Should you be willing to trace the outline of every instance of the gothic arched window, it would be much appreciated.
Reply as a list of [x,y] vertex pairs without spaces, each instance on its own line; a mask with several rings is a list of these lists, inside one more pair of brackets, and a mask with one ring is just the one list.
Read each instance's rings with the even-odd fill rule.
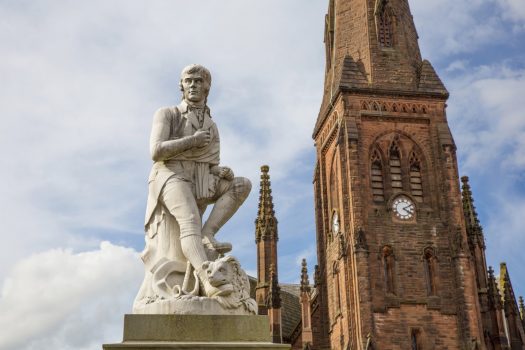
[[397,145],[395,141],[391,145],[389,152],[389,164],[390,168],[391,184],[393,192],[401,192],[403,187],[402,182],[401,163],[399,147]]
[[390,246],[385,246],[382,251],[383,267],[384,271],[385,287],[386,293],[395,294],[395,259],[393,251]]
[[430,248],[426,248],[424,251],[424,266],[425,274],[427,285],[427,290],[429,295],[436,295],[437,291],[437,263],[435,254],[434,249]]
[[384,202],[384,191],[383,172],[383,168],[381,158],[379,153],[376,149],[372,154],[371,161],[371,181],[373,200],[377,202]]
[[422,186],[421,165],[420,161],[413,152],[410,158],[410,185],[411,193],[414,197],[417,202],[423,202],[423,190]]
[[331,168],[330,179],[330,201],[332,210],[338,208],[339,206],[339,189],[338,170],[337,157],[334,155]]

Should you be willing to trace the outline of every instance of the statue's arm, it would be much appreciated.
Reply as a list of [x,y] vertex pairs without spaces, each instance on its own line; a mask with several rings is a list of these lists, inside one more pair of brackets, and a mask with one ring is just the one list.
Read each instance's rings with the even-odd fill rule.
[[[229,181],[233,180],[234,176],[234,173],[231,168],[230,168],[226,166],[220,166],[217,161],[217,164],[214,164],[210,165],[210,172],[215,175],[221,178],[225,179]],[[215,137],[215,142],[217,143],[217,147],[220,147],[220,140],[218,130],[215,124],[213,130]]]
[[153,124],[150,139],[150,150],[151,156],[154,161],[162,161],[173,157],[197,145],[197,139],[193,136],[187,136],[176,139],[170,140],[170,133],[171,123],[168,109],[164,108],[158,110],[155,114],[153,120]]

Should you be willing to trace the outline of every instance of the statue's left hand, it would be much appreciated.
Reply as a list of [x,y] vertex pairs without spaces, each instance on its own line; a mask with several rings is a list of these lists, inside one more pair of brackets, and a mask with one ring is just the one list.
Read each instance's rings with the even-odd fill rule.
[[231,168],[227,167],[220,167],[219,170],[218,176],[229,181],[233,180],[234,176],[234,174]]

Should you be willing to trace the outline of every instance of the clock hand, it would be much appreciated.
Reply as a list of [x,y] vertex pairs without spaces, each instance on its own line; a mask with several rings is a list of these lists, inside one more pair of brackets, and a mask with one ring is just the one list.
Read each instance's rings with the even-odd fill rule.
[[408,206],[401,208],[404,210],[410,213],[412,213],[414,208],[413,207],[412,205],[408,205]]

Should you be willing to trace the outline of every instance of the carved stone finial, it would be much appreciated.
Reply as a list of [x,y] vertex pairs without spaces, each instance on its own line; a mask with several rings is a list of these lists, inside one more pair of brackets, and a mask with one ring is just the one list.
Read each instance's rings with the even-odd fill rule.
[[514,293],[512,289],[512,286],[510,282],[510,278],[506,263],[500,263],[500,271],[499,280],[500,286],[502,290],[501,295],[503,298],[503,305],[505,308],[505,313],[509,313],[515,310],[510,310],[516,301],[514,297]]
[[310,292],[310,286],[308,276],[308,272],[306,259],[302,259],[302,263],[300,288],[301,292]]
[[501,294],[503,299],[503,306],[505,309],[505,313],[510,314],[519,315],[519,309],[517,308],[515,295],[513,289],[509,273],[507,267],[506,263],[500,263],[500,286],[502,290]]
[[270,266],[270,286],[268,296],[267,305],[268,309],[276,309],[281,308],[280,286],[279,285],[275,267],[272,263]]
[[502,306],[501,301],[501,297],[497,283],[494,273],[494,270],[492,266],[489,266],[488,271],[488,292],[489,304],[491,308],[497,310],[501,309]]
[[484,245],[483,232],[480,223],[476,209],[474,205],[474,201],[470,185],[469,184],[469,179],[467,176],[463,176],[461,180],[463,184],[462,187],[462,200],[465,219],[467,229],[467,233],[469,237],[469,243],[473,244],[479,242],[483,247]]
[[271,186],[269,171],[269,166],[264,164],[261,168],[260,185],[258,211],[257,217],[255,221],[256,229],[255,236],[257,242],[264,238],[274,238],[278,241],[277,222],[275,215]]

